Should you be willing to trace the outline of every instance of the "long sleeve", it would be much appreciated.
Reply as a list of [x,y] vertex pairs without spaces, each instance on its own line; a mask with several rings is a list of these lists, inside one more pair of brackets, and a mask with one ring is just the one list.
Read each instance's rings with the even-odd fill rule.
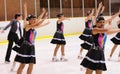
[[3,29],[5,30],[9,28],[13,23],[13,21],[12,21]]
[[20,37],[22,37],[22,32],[21,27],[21,23],[19,21],[19,25]]

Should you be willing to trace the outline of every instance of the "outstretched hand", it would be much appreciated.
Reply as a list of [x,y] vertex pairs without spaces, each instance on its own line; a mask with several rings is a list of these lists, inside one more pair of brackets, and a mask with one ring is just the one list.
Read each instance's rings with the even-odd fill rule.
[[99,5],[100,9],[103,5],[102,2],[100,2]]
[[46,12],[46,9],[44,8],[42,8],[42,12]]

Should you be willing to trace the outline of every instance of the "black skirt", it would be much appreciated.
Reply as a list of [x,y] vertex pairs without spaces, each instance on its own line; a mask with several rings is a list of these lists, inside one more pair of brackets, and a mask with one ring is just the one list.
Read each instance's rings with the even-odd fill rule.
[[81,47],[86,50],[92,49],[91,48],[92,46],[93,45],[87,42],[85,42],[81,44]]
[[117,35],[110,40],[115,44],[118,44],[119,46],[120,42],[120,32],[116,34]]
[[92,48],[93,44],[93,42],[92,37],[90,38],[86,41],[83,41],[85,42],[81,44],[81,47],[84,49],[88,50]]
[[23,44],[24,39],[23,36],[20,40],[19,39],[17,43],[15,43],[15,47],[14,45],[12,49],[18,53],[20,49],[22,42]]
[[63,33],[56,32],[53,37],[53,38],[50,43],[55,44],[64,44],[65,46],[66,42],[66,41],[64,37]]
[[91,38],[92,34],[91,29],[87,28],[85,28],[83,32],[83,34],[82,34],[78,37],[82,40],[86,41]]
[[95,49],[90,49],[85,57],[81,63],[81,65],[92,70],[103,70],[103,71],[107,70],[105,62],[104,52],[103,49],[99,48],[100,47],[95,47]]
[[16,58],[15,56],[15,61],[22,63],[29,64],[30,63],[34,63],[35,65],[36,61],[35,53],[35,49],[34,45],[30,47],[31,46],[26,46],[26,45],[23,47],[18,48]]

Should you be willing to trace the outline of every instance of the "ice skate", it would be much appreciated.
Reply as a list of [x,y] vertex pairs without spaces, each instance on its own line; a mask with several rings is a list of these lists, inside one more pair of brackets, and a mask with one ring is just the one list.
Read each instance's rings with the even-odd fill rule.
[[58,62],[60,60],[58,58],[54,57],[52,59],[53,62]]
[[11,68],[11,71],[15,71],[14,70],[16,63],[14,61],[13,64]]
[[81,53],[79,56],[78,54],[78,59],[83,59],[83,57]]
[[69,60],[63,57],[62,58],[61,56],[60,61],[67,61]]

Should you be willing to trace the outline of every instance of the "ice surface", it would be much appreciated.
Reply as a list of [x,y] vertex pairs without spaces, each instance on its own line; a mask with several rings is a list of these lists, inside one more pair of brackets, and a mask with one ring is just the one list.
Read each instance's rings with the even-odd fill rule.
[[[79,38],[78,39],[79,35],[75,35],[75,36],[64,37],[66,38],[67,45],[66,43],[65,50],[66,58],[68,58],[68,61],[66,62],[53,62],[51,61],[53,53],[55,46],[55,45],[50,43],[50,40],[52,39],[36,40],[36,45],[35,43],[36,49],[36,57],[37,63],[34,65],[33,74],[85,74],[85,69],[81,66],[80,65],[80,64],[82,60],[78,59],[77,60],[78,53],[79,55],[80,45],[83,41],[82,42]],[[110,38],[114,36],[114,33],[113,35],[109,35],[107,39],[107,41],[105,49],[105,54],[107,69],[107,71],[104,71],[103,74],[120,74],[120,62],[118,62],[118,54],[120,50],[120,47],[118,46],[114,54],[113,53],[112,61],[109,61],[107,60],[110,53],[112,46],[113,48],[113,44],[110,40]],[[4,59],[7,47],[7,44],[1,44],[0,47],[0,74],[16,74],[17,69],[19,65],[19,63],[17,63],[16,67],[15,65],[15,70],[11,72],[10,70],[12,65],[12,63],[16,54],[16,52],[12,51],[11,57],[10,61],[11,60],[10,64],[6,64],[4,63]],[[26,71],[28,66],[27,64],[23,71],[23,74],[26,74]],[[58,58],[62,57],[61,56],[60,49],[58,52]],[[83,55],[84,57],[87,52],[85,49],[83,52]],[[80,69],[82,68],[83,70]],[[94,72],[93,74],[95,74]]]

